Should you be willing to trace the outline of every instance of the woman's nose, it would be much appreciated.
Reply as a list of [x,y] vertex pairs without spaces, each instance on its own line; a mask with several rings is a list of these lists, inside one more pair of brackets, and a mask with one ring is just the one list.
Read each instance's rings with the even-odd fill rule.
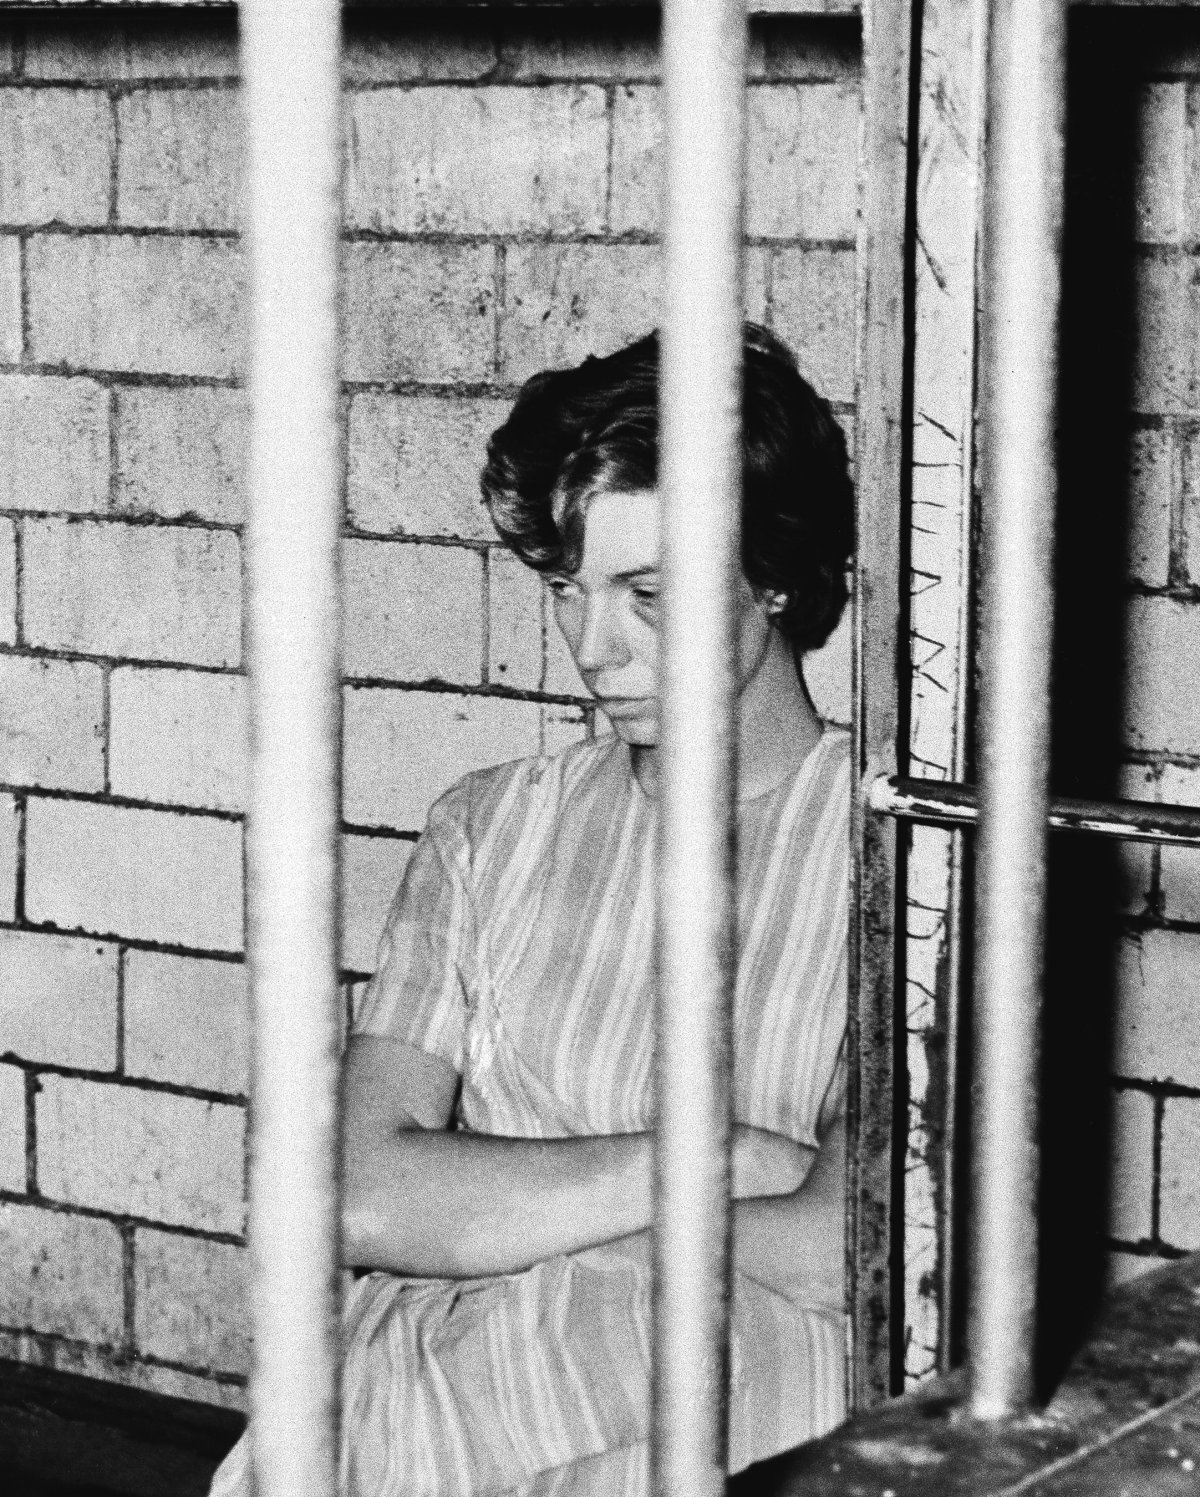
[[584,609],[575,662],[581,672],[593,672],[620,667],[628,662],[630,655],[628,645],[611,605],[605,599],[589,599]]

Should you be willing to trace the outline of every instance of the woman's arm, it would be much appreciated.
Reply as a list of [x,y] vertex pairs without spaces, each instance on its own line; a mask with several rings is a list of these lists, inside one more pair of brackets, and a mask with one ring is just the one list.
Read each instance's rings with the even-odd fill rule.
[[[360,1035],[350,1040],[343,1073],[344,1147],[343,1257],[348,1265],[430,1276],[469,1277],[518,1271],[548,1257],[593,1246],[645,1229],[652,1219],[653,1138],[647,1133],[549,1140],[515,1139],[447,1131],[459,1078],[451,1066],[405,1044]],[[788,1140],[753,1129],[735,1129],[734,1194],[759,1197],[795,1189],[807,1166],[807,1152]]]
[[464,1277],[517,1271],[541,1259],[619,1237],[644,1226],[649,1216],[649,1140],[645,1134],[541,1141],[447,1132],[458,1081],[457,1073],[444,1061],[400,1043],[361,1035],[350,1040],[343,1073],[344,1145],[343,1253],[347,1264],[432,1276]]
[[841,1311],[844,1301],[845,1117],[840,1113],[825,1127],[818,1152],[801,1186],[788,1194],[738,1201],[734,1209],[734,1255],[736,1268],[791,1298]]

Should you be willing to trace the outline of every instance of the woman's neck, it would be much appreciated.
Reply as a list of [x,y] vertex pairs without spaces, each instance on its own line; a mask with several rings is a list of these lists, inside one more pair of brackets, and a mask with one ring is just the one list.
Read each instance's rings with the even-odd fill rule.
[[822,735],[823,724],[812,703],[796,665],[791,646],[774,627],[761,666],[746,683],[739,699],[738,800],[747,800],[768,792],[793,775],[812,751]]
[[[764,654],[738,697],[738,801],[748,801],[773,789],[794,774],[818,742],[824,728],[798,672],[790,646],[779,632],[772,628]],[[651,796],[656,792],[658,779],[658,752],[656,747],[631,747],[632,767],[641,787]]]

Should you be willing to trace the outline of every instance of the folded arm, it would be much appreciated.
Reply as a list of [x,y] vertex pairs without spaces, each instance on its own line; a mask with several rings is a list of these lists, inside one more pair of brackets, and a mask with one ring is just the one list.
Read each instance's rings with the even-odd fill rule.
[[845,1118],[840,1112],[822,1130],[820,1145],[808,1174],[798,1188],[785,1194],[738,1201],[734,1207],[733,1245],[736,1268],[794,1300],[840,1312],[844,1303],[845,1217]]
[[636,1231],[646,1223],[649,1210],[648,1139],[637,1134],[555,1140],[515,1139],[447,1131],[459,1077],[445,1062],[408,1046],[372,1037],[356,1037],[350,1041],[343,1076],[345,1135],[343,1230],[345,1260],[352,1266],[385,1268],[415,1275],[467,1277],[516,1271],[537,1261]]
[[[648,1228],[653,1214],[653,1139],[649,1133],[546,1140],[520,1139],[447,1131],[459,1078],[453,1068],[434,1056],[386,1039],[358,1036],[350,1041],[343,1076],[345,1135],[343,1251],[346,1264],[428,1276],[471,1277],[518,1271],[546,1258],[591,1247]],[[812,1153],[778,1135],[739,1126],[734,1137],[734,1195],[741,1198],[781,1196],[797,1190]]]

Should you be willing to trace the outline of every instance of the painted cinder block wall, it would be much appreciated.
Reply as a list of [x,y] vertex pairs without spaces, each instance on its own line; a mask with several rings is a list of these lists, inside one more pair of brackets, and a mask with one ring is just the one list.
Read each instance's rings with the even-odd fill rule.
[[[1200,313],[1195,290],[1197,230],[1200,225],[1200,28],[1187,24],[1163,29],[1137,50],[1139,75],[1133,223],[1135,314],[1130,423],[1129,593],[1125,619],[1126,664],[1122,735],[1126,749],[1125,794],[1200,806],[1200,371],[1195,360]],[[1116,1133],[1112,1231],[1115,1239],[1146,1254],[1200,1247],[1200,850],[1137,848],[1125,856],[1126,918],[1118,969],[1114,1069]],[[1145,1260],[1118,1254],[1114,1266],[1120,1275],[1145,1265]]]
[[[0,1352],[215,1401],[238,1402],[247,1361],[243,1230],[247,1011],[242,953],[245,696],[242,590],[245,268],[240,239],[242,169],[235,32],[230,17],[10,16],[0,26],[0,1256]],[[347,990],[371,971],[383,915],[431,799],[469,768],[568,743],[593,728],[571,666],[546,619],[539,582],[496,546],[476,493],[484,442],[526,374],[624,343],[656,322],[655,174],[658,63],[649,21],[618,14],[588,23],[512,18],[443,27],[350,17],[346,66],[345,433],[344,965]],[[850,426],[859,112],[857,27],[844,19],[757,27],[750,104],[749,312],[779,331]],[[815,696],[834,719],[848,718],[846,630],[811,668]]]
[[[238,239],[242,174],[235,35],[228,17],[7,17],[0,21],[0,1254],[0,1351],[211,1400],[238,1403],[247,1357],[243,1280],[246,1001],[241,953],[245,719],[242,624],[244,264]],[[440,29],[350,18],[346,75],[346,700],[344,960],[347,992],[371,970],[381,918],[430,799],[467,768],[567,742],[593,729],[533,579],[494,545],[475,490],[483,444],[525,373],[616,345],[654,322],[655,45],[644,21],[612,14],[590,25],[510,18]],[[1147,69],[1139,120],[1140,361],[1132,421],[1127,770],[1130,792],[1200,803],[1200,388],[1194,364],[1195,127],[1200,48],[1182,49]],[[758,27],[752,48],[749,309],[792,342],[810,375],[850,424],[859,56],[853,23],[820,19]],[[1130,853],[1115,1091],[1117,1129],[1112,1228],[1118,1273],[1200,1242],[1200,864],[1193,853]],[[810,671],[817,700],[839,721],[848,716],[845,631]]]

